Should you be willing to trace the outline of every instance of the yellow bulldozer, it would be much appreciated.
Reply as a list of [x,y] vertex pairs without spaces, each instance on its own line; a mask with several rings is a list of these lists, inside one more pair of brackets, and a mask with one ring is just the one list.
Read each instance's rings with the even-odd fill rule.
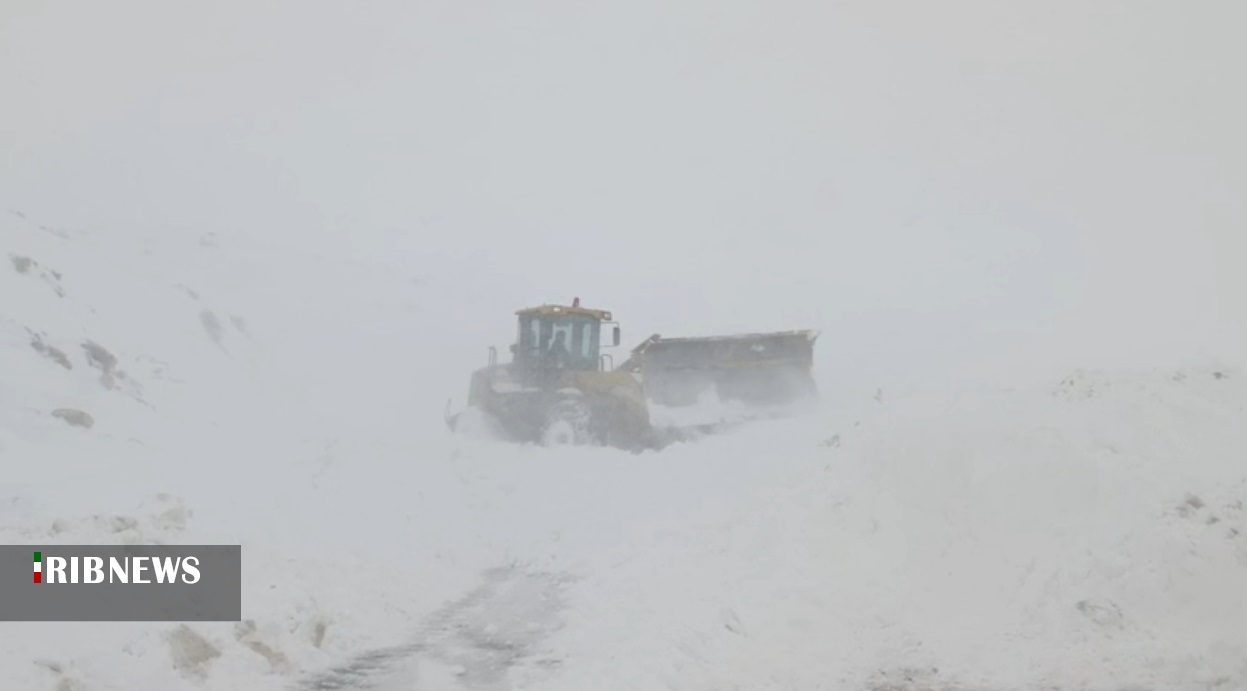
[[[601,445],[633,450],[655,449],[756,418],[788,415],[817,400],[818,392],[812,372],[816,331],[804,330],[720,336],[665,338],[655,333],[635,347],[619,366],[605,350],[621,345],[621,330],[610,311],[583,307],[577,297],[570,305],[548,304],[518,310],[517,336],[510,363],[498,363],[497,349],[490,346],[488,364],[471,374],[467,407],[491,435],[516,442],[549,445]],[[453,431],[462,428],[464,413],[451,415],[448,401],[445,421]],[[610,327],[608,343],[603,341],[603,327]]]

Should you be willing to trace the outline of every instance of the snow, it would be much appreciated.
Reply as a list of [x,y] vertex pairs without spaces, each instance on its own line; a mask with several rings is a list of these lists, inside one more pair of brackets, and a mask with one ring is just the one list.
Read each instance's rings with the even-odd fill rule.
[[[1243,688],[1244,682],[1247,544],[1244,540],[1244,470],[1238,461],[1244,442],[1242,385],[1203,376],[1174,383],[1162,372],[1079,377],[1086,390],[1123,390],[1070,401],[1057,387],[978,396],[895,402],[861,421],[841,417],[821,446],[801,424],[786,430],[793,443],[776,450],[762,432],[738,454],[777,463],[789,470],[746,505],[702,518],[668,541],[611,555],[584,590],[563,643],[579,663],[547,688],[583,688],[596,679],[612,679],[611,688],[859,688],[895,682],[902,688]],[[790,453],[804,460],[796,469],[779,459]]]
[[[452,271],[412,276],[382,259],[284,251],[233,237],[175,240],[41,228],[38,221],[8,213],[0,221],[5,253],[33,260],[0,268],[0,373],[1,537],[5,543],[224,543],[244,545],[244,624],[3,624],[0,666],[8,688],[73,690],[329,688],[348,679],[386,689],[813,689],[1205,689],[1247,689],[1247,468],[1247,374],[1234,368],[1075,371],[1066,378],[847,400],[825,392],[823,406],[790,419],[763,421],[654,453],[513,446],[443,429],[440,392],[465,390],[467,372],[446,372],[443,341],[396,330],[419,301],[423,319],[473,309],[456,299]],[[95,421],[85,429],[51,415],[57,408],[81,408]],[[87,342],[106,349],[116,364],[92,366]],[[33,341],[62,351],[70,369]]]
[[750,412],[749,407],[739,401],[723,401],[712,391],[705,391],[699,395],[697,403],[693,406],[673,407],[656,404],[650,406],[650,417],[651,423],[658,426],[687,427],[720,423],[746,418]]
[[[657,2],[380,3],[113,0],[106,3],[0,2],[0,541],[12,543],[228,543],[244,547],[244,623],[0,624],[0,691],[255,691],[273,689],[612,689],[932,691],[1235,691],[1247,689],[1247,370],[1247,131],[1245,3],[978,3]],[[491,440],[490,424],[469,412],[452,436],[442,417],[464,406],[470,373],[511,344],[516,308],[573,299],[620,320],[619,360],[651,333],[694,336],[813,329],[821,405],[644,453],[508,445]],[[653,410],[658,422],[713,423],[755,413],[709,400],[699,410]]]

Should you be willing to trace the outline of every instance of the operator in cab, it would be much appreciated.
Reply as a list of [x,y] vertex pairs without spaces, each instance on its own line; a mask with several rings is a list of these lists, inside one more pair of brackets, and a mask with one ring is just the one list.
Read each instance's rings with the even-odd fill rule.
[[562,331],[558,331],[554,335],[553,341],[546,353],[549,363],[556,368],[562,369],[567,367],[571,356],[570,351],[566,343],[566,333]]

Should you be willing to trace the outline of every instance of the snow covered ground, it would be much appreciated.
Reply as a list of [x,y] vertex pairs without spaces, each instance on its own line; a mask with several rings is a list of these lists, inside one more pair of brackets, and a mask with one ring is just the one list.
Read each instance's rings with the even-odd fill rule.
[[913,396],[840,399],[827,386],[821,410],[648,454],[510,446],[446,433],[440,417],[443,401],[466,388],[466,368],[479,363],[436,332],[397,327],[420,319],[433,327],[480,306],[452,266],[417,275],[382,258],[336,255],[310,247],[273,247],[230,236],[158,236],[65,229],[11,211],[0,217],[5,266],[0,267],[0,542],[11,543],[217,542],[244,545],[244,624],[1,624],[0,667],[3,688],[64,691],[214,689],[628,689],[1099,690],[1247,689],[1247,373],[1230,368],[1071,372],[1068,377]]

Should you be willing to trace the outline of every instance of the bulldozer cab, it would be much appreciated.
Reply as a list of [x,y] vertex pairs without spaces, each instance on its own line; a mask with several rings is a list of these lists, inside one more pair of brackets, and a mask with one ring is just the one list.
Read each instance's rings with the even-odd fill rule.
[[620,338],[619,326],[615,325],[608,345],[602,342],[602,325],[610,323],[611,315],[608,311],[582,308],[575,299],[573,306],[547,305],[517,311],[518,327],[516,342],[512,348],[515,364],[524,369],[531,370],[561,369],[579,371],[599,371],[605,368],[601,351],[602,347],[618,346]]

